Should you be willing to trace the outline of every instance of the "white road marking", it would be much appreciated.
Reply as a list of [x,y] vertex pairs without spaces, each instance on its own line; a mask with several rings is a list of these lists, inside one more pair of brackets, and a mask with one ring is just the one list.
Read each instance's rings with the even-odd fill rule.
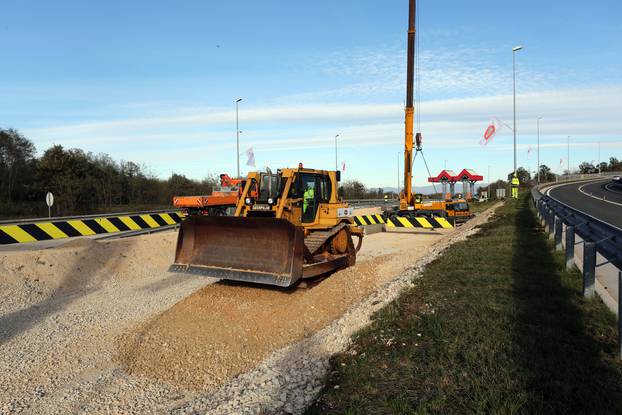
[[612,183],[609,183],[605,185],[605,187],[608,191],[619,194],[622,194],[622,191],[616,190],[615,190],[609,186],[612,186]]
[[[591,218],[596,221],[604,224],[618,230],[622,231],[622,229],[610,223],[600,219],[581,210],[574,207],[569,206],[568,204],[564,203],[550,195],[550,191],[555,188],[565,185],[569,185],[569,183],[563,183],[563,184],[554,185],[546,189],[546,195],[557,202],[564,206],[568,208],[576,211],[586,216]],[[593,181],[589,183],[593,183]],[[597,199],[602,200],[603,199]]]
[[[578,190],[585,195],[592,198],[612,204],[620,206],[622,206],[622,203],[615,202],[598,197],[591,194],[589,194],[583,190],[583,187],[593,183],[588,183],[579,187]],[[607,188],[607,186],[604,187]]]

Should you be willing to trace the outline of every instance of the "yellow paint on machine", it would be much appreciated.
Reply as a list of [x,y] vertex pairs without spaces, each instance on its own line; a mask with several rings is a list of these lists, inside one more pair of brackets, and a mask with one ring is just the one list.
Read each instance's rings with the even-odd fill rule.
[[67,223],[77,230],[80,234],[84,236],[95,235],[95,232],[92,230],[80,220],[71,220],[67,221]]
[[67,238],[68,236],[57,227],[53,224],[49,222],[44,222],[46,223],[36,223],[35,225],[46,233],[54,239],[56,239]]
[[28,242],[32,242],[36,241],[36,239],[20,228],[16,225],[8,225],[4,226],[1,226],[0,229],[11,237],[16,240],[20,243]]

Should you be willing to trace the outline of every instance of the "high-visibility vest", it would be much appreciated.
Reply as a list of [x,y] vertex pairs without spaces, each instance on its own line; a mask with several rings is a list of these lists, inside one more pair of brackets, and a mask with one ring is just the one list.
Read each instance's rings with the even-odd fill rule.
[[303,199],[303,213],[305,213],[310,202],[314,200],[314,190],[313,188],[309,188],[304,192]]
[[519,179],[517,178],[519,177],[513,177],[511,182],[512,184],[512,186],[518,187],[520,183]]

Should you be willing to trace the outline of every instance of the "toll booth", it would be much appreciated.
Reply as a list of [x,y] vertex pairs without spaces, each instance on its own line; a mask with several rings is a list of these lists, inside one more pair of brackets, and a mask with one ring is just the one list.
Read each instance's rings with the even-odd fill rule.
[[468,200],[472,200],[475,193],[475,184],[479,181],[483,181],[483,176],[477,174],[474,170],[470,169],[464,169],[454,178],[457,180],[462,182],[462,189],[466,199]]
[[442,194],[445,199],[451,199],[455,193],[456,175],[454,171],[445,169],[440,172],[437,176],[428,178],[428,182],[433,183],[441,183],[442,189]]

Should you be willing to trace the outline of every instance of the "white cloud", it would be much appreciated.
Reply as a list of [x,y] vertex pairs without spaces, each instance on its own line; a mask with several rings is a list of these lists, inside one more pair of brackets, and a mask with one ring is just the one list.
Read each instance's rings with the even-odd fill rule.
[[[256,108],[246,108],[241,115],[245,132],[245,137],[274,148],[293,149],[300,144],[323,146],[322,139],[334,136],[335,130],[341,131],[346,144],[351,136],[354,143],[399,143],[402,139],[403,108],[398,104],[332,104],[324,105],[273,106]],[[229,111],[198,109],[193,113],[132,118],[63,125],[23,130],[37,144],[57,143],[82,146],[110,144],[109,152],[115,153],[114,142],[134,143],[176,141],[181,146],[208,142],[212,145],[231,135],[230,126],[234,128],[235,112]],[[601,88],[535,92],[519,95],[517,101],[519,117],[518,134],[534,134],[536,116],[542,116],[541,131],[546,138],[557,135],[588,136],[617,136],[622,129],[622,120],[619,115],[622,86],[614,86],[607,88]],[[450,139],[459,147],[469,147],[478,141],[491,116],[497,116],[511,124],[512,100],[510,95],[426,101],[421,104],[422,129],[429,145],[444,144]]]

